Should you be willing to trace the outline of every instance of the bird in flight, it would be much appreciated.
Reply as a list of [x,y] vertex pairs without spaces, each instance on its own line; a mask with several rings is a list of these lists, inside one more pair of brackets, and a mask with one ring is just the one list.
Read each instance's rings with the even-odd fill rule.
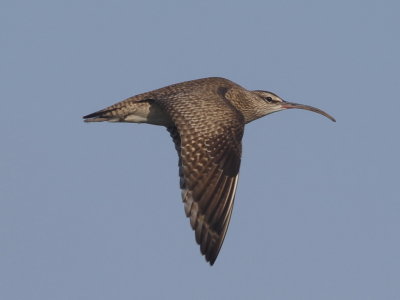
[[200,245],[201,252],[209,263],[213,265],[219,253],[225,237],[231,217],[240,167],[242,148],[242,138],[245,124],[272,113],[287,109],[302,109],[316,112],[334,121],[333,117],[321,110],[311,106],[288,102],[271,92],[259,90],[250,91],[227,79],[216,77],[211,77],[179,83],[131,97],[106,108],[83,117],[86,122],[117,122],[144,123],[165,126],[171,135],[177,151],[179,160],[179,170],[181,194],[184,205],[185,212],[195,233],[196,242]]

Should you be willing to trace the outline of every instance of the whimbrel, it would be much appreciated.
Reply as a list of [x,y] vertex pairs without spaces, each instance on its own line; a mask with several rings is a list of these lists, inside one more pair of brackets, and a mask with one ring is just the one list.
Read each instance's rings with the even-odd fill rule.
[[201,252],[212,266],[218,255],[224,240],[231,217],[240,166],[242,147],[241,143],[245,124],[274,112],[293,108],[309,110],[323,115],[331,120],[336,121],[333,117],[321,110],[310,106],[288,102],[271,92],[259,90],[250,91],[229,80],[222,78],[212,77],[179,83],[128,98],[111,106],[97,112],[84,116],[85,122],[121,122],[144,123],[165,126],[169,132],[175,144],[179,159],[179,165],[180,185],[186,216],[190,218],[190,223],[195,233],[196,242],[200,245]]

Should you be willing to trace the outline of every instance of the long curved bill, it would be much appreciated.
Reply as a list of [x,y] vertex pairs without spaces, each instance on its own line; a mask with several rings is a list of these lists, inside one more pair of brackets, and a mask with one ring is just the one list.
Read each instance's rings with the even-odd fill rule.
[[287,103],[286,101],[281,104],[282,108],[287,109],[301,109],[308,110],[313,112],[318,113],[326,117],[334,122],[336,122],[335,118],[332,117],[332,116],[325,112],[317,108],[310,106],[296,103],[288,102]]

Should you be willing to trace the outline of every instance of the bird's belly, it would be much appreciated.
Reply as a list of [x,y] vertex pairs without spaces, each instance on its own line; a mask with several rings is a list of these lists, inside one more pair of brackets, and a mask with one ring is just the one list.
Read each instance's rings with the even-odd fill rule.
[[131,115],[126,116],[124,120],[125,122],[140,123],[148,123],[148,119],[147,116],[143,115],[129,114]]
[[157,105],[153,104],[147,105],[139,105],[136,110],[129,114],[124,117],[124,122],[141,123],[146,123],[156,125],[166,126],[170,126],[173,124],[168,114],[164,111]]

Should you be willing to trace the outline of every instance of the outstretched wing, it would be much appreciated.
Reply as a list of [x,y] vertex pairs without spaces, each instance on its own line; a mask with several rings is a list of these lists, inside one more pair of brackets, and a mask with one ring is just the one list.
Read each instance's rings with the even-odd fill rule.
[[170,116],[175,126],[167,127],[174,141],[179,157],[179,165],[180,185],[186,214],[190,219],[190,223],[195,232],[196,241],[200,246],[201,252],[212,266],[218,255],[228,228],[233,206],[238,177],[241,158],[241,143],[244,127],[243,116],[225,99],[219,95],[210,95],[205,99],[197,99],[189,97],[179,97],[179,99],[155,100]]

